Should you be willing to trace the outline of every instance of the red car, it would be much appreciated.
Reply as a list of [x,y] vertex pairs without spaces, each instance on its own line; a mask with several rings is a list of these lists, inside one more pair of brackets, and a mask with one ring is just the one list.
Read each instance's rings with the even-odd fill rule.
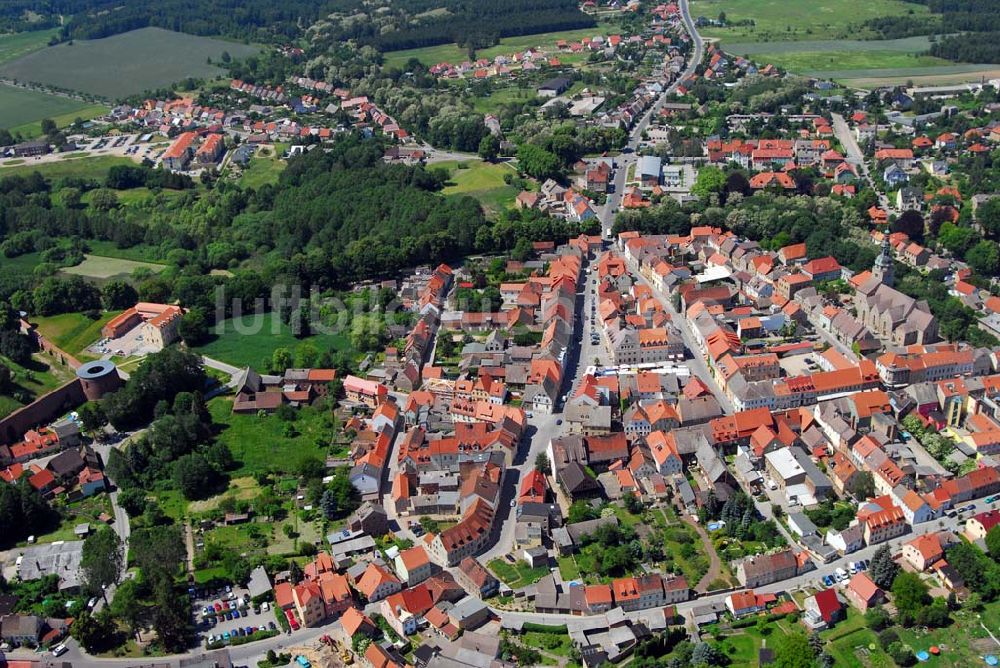
[[213,606],[216,612],[221,612],[223,608],[221,602],[216,601]]
[[298,622],[292,610],[290,609],[285,611],[286,617],[289,623],[292,630],[298,630],[300,627]]

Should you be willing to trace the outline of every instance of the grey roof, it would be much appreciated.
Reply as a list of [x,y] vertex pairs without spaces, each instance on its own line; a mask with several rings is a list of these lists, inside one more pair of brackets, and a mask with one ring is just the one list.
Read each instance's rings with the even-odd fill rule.
[[570,524],[565,527],[571,539],[576,543],[584,536],[592,533],[602,526],[609,525],[617,526],[619,523],[617,516],[611,515],[606,517]]
[[57,574],[60,578],[60,590],[80,587],[80,564],[84,540],[77,541],[59,541],[48,544],[32,546],[25,549],[21,565],[18,574],[23,581],[36,580],[48,575]]
[[247,587],[251,597],[256,597],[271,591],[272,585],[270,580],[263,566],[258,566],[251,572]]

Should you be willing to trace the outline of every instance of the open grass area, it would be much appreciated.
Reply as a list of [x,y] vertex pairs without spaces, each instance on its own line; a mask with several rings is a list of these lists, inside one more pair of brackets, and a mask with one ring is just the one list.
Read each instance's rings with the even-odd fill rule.
[[12,160],[0,162],[0,178],[13,175],[25,176],[37,171],[45,177],[50,179],[69,178],[84,178],[103,181],[112,167],[118,165],[136,165],[135,161],[129,158],[112,156],[99,156],[97,157],[77,157],[47,162],[37,162],[32,160],[16,162]]
[[223,69],[207,63],[207,59],[220,60],[223,51],[227,51],[235,58],[243,58],[258,52],[256,47],[156,28],[143,28],[99,40],[76,41],[38,50],[0,66],[1,75],[25,81],[30,81],[114,99],[169,85],[186,77],[208,78],[222,75]]
[[101,337],[101,328],[119,312],[104,312],[97,320],[93,320],[80,313],[69,313],[45,317],[39,316],[30,318],[31,322],[37,326],[40,333],[66,352],[75,355],[83,350],[89,345]]
[[581,573],[580,569],[572,555],[557,558],[558,560],[558,565],[562,579],[567,582],[581,579]]
[[29,131],[31,126],[37,125],[40,133],[40,121],[44,118],[68,118],[71,123],[77,113],[86,115],[85,111],[93,105],[63,96],[55,95],[8,85],[0,85],[0,127],[11,129],[26,136],[35,136]]
[[250,162],[239,178],[239,183],[242,187],[255,189],[263,185],[277,183],[279,177],[288,163],[272,155],[265,155],[257,154]]
[[[557,40],[578,41],[585,37],[604,36],[617,32],[615,28],[600,22],[593,28],[544,33],[503,38],[494,46],[475,51],[475,57],[491,59],[498,55],[503,55],[538,47],[549,47],[554,49]],[[456,44],[446,44],[391,52],[385,54],[385,67],[403,67],[412,57],[429,66],[442,62],[459,63],[470,59],[468,50],[460,47]]]
[[889,85],[897,85],[904,75],[906,82],[918,86],[929,86],[948,85],[1000,78],[1000,68],[989,65],[961,65],[949,67],[924,68],[916,72],[902,75],[895,71],[876,70],[858,71],[843,73],[845,76],[832,76],[846,86],[860,88],[871,88]]
[[[232,398],[217,397],[208,402],[213,421],[219,429],[218,440],[229,447],[238,466],[230,474],[235,479],[252,475],[257,472],[273,470],[281,472],[294,472],[302,460],[308,457],[324,459],[333,433],[332,417],[311,407],[303,407],[297,411],[297,418],[294,422],[286,423],[274,415],[262,416],[232,413]],[[293,427],[293,432],[287,428],[289,424]]]
[[723,27],[706,26],[698,29],[702,36],[722,39],[723,43],[730,41],[779,41],[852,38],[873,36],[859,34],[858,26],[868,19],[899,15],[926,15],[930,10],[925,6],[900,0],[869,0],[863,3],[852,0],[815,0],[811,2],[794,2],[787,0],[695,0],[691,4],[691,16],[715,19],[724,11],[729,24],[745,21],[753,21],[754,25]]
[[32,52],[45,48],[51,38],[59,31],[54,28],[49,30],[33,31],[0,35],[0,64],[13,61]]
[[496,211],[512,206],[518,193],[517,189],[505,183],[503,178],[507,173],[516,177],[516,171],[506,165],[489,163],[477,160],[459,162],[452,161],[433,163],[431,167],[448,169],[451,175],[448,185],[443,189],[443,194],[462,194],[471,196],[481,202],[486,208]]
[[[69,367],[43,353],[37,353],[32,356],[32,360],[24,365],[17,364],[8,358],[0,355],[0,365],[5,366],[11,370],[16,389],[27,392],[31,399],[36,399],[43,394],[73,379],[75,375]],[[24,405],[12,396],[6,395],[0,395],[0,417],[4,417]]]
[[295,338],[288,326],[273,314],[267,313],[257,317],[251,315],[245,316],[237,322],[232,319],[226,319],[212,328],[214,339],[196,349],[197,353],[237,366],[261,366],[264,360],[270,360],[274,350],[281,347],[286,347],[294,353],[296,346],[304,342],[310,342],[320,350],[350,350],[350,343],[347,337],[341,334],[319,334],[299,339]]
[[475,112],[484,114],[496,112],[503,104],[518,101],[526,101],[538,97],[535,88],[529,88],[513,86],[493,91],[488,95],[478,95],[474,97],[472,101]]
[[852,70],[863,70],[882,69],[911,71],[943,66],[954,67],[949,61],[927,55],[876,50],[838,51],[816,51],[781,53],[762,53],[753,57],[760,63],[772,63],[790,71],[803,74],[833,72],[840,76],[846,76]]
[[163,260],[157,247],[142,244],[126,248],[119,248],[113,241],[87,240],[87,246],[92,254],[106,258],[118,258],[142,263],[163,264]]
[[573,643],[567,632],[555,633],[545,633],[534,631],[529,631],[521,637],[522,644],[539,650],[546,654],[567,658],[570,657],[573,647]]
[[254,478],[249,476],[245,477],[234,478],[229,481],[228,487],[224,492],[204,500],[194,501],[189,504],[189,511],[193,513],[200,513],[215,510],[225,499],[246,500],[256,497],[260,492],[260,487]]
[[[105,494],[98,494],[59,508],[60,522],[47,533],[36,535],[36,542],[40,544],[53,542],[79,540],[73,531],[77,525],[86,523],[90,525],[91,531],[96,530],[100,525],[98,518],[101,513],[112,513],[110,498]],[[27,543],[20,543],[19,546],[23,547]]]
[[490,569],[499,579],[512,588],[520,588],[535,583],[550,572],[546,566],[531,568],[524,560],[518,560],[514,565],[502,558],[491,560],[488,565]]
[[75,266],[64,268],[61,272],[81,276],[88,278],[105,280],[114,277],[124,277],[129,276],[138,268],[147,268],[153,273],[158,273],[167,267],[164,265],[145,262],[139,262],[131,260],[87,254],[83,262]]

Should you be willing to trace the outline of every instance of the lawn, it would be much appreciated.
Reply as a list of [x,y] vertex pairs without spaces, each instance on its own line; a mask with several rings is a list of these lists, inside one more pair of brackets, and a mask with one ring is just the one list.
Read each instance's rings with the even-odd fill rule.
[[546,566],[531,568],[524,560],[518,560],[514,565],[505,559],[498,558],[489,562],[488,566],[499,579],[512,588],[520,588],[535,583],[550,572]]
[[83,262],[75,266],[64,268],[61,272],[81,276],[88,278],[105,280],[114,277],[126,277],[131,275],[136,269],[145,268],[155,274],[165,269],[166,265],[135,261],[126,259],[100,256],[87,254]]
[[[16,132],[20,131],[27,136],[33,136],[40,133],[40,120],[44,118],[69,117],[69,123],[74,119],[74,115],[82,113],[93,105],[70,98],[12,86],[0,84],[0,127],[9,128]],[[32,124],[38,125],[39,133],[26,132]]]
[[263,185],[276,183],[287,165],[286,162],[272,155],[263,155],[259,153],[251,159],[247,167],[240,176],[239,183],[244,188],[256,189]]
[[[606,24],[599,23],[593,28],[536,34],[502,38],[497,45],[475,51],[475,57],[491,59],[499,55],[505,55],[537,47],[548,47],[554,50],[557,40],[578,41],[585,37],[604,36],[614,33],[618,30]],[[453,43],[413,49],[390,52],[385,55],[384,66],[389,67],[403,67],[412,57],[429,66],[443,62],[455,64],[469,60],[469,51]]]
[[[302,460],[308,457],[315,457],[324,460],[333,431],[332,418],[311,407],[303,407],[297,411],[297,418],[293,423],[286,423],[274,415],[262,416],[232,413],[232,398],[216,397],[209,402],[209,408],[214,422],[219,428],[218,440],[229,446],[238,467],[230,473],[234,479],[249,476],[262,471],[274,470],[287,473],[295,471]],[[287,424],[294,425],[294,432],[285,430]]]
[[448,184],[442,192],[447,195],[468,195],[478,200],[487,208],[496,211],[512,206],[519,190],[503,182],[506,174],[516,176],[516,171],[503,164],[496,164],[475,160],[461,162],[449,161],[431,164],[431,168],[446,168],[451,174]]
[[492,91],[489,95],[475,96],[472,101],[475,112],[484,114],[497,112],[500,109],[501,105],[516,101],[525,101],[535,99],[537,95],[535,88],[524,88],[515,86]]
[[851,38],[870,36],[860,34],[859,25],[868,19],[899,15],[926,15],[929,11],[926,6],[901,0],[869,0],[865,2],[854,0],[816,0],[812,2],[791,2],[787,0],[695,0],[691,5],[691,15],[716,19],[722,11],[730,24],[746,20],[753,21],[754,25],[743,26],[698,28],[703,37],[721,38],[723,42],[730,41],[779,41]]
[[294,336],[288,326],[273,314],[269,313],[258,316],[250,315],[244,316],[236,323],[233,318],[222,321],[211,329],[215,339],[195,349],[198,353],[240,367],[247,366],[260,367],[266,360],[270,360],[274,350],[281,347],[287,348],[294,353],[295,347],[304,342],[310,342],[320,350],[347,350],[351,348],[348,338],[341,334],[318,334],[300,339]]
[[191,513],[200,513],[215,510],[224,499],[231,498],[237,500],[246,500],[254,498],[260,493],[260,487],[253,477],[232,478],[225,492],[203,500],[190,502],[188,508]]
[[0,67],[0,75],[25,81],[31,81],[111,99],[115,99],[170,85],[186,77],[208,78],[220,76],[224,71],[207,60],[219,60],[225,50],[235,58],[243,58],[257,53],[257,47],[156,28],[143,28],[99,40],[80,40],[34,51]]
[[69,313],[45,317],[39,316],[30,318],[31,322],[37,326],[40,333],[68,353],[75,355],[79,353],[92,343],[101,338],[100,329],[119,312],[104,312],[97,320],[93,320],[80,313]]
[[534,631],[530,631],[521,636],[521,642],[526,646],[538,649],[545,653],[556,656],[569,658],[573,648],[573,643],[567,632],[555,633],[545,633]]
[[[100,524],[98,518],[101,513],[111,513],[112,510],[109,497],[105,494],[98,494],[59,508],[61,519],[57,527],[48,533],[36,535],[36,543],[52,543],[58,541],[78,540],[73,531],[78,524],[89,523],[93,532]],[[21,547],[27,543],[21,543]]]
[[[32,398],[37,398],[43,394],[73,379],[75,375],[69,367],[61,365],[50,356],[37,352],[26,366],[18,365],[6,357],[0,356],[0,363],[11,370],[17,387],[29,393]],[[11,396],[1,395],[0,400],[0,417],[4,417],[23,405]]]
[[558,558],[558,565],[562,579],[567,582],[573,581],[581,579],[581,572],[579,567],[576,562],[574,557],[571,555]]
[[111,156],[100,156],[96,157],[85,157],[67,158],[57,161],[40,163],[9,160],[4,163],[0,163],[0,178],[13,175],[27,176],[36,171],[45,177],[53,180],[63,178],[80,178],[104,181],[111,167],[118,165],[128,165],[133,166],[137,163],[130,158]]
[[[163,259],[157,247],[142,244],[123,249],[118,247],[113,241],[86,240],[87,249],[93,254],[105,258],[117,258],[134,261],[140,263],[151,263],[155,265],[163,265]],[[172,191],[165,191],[165,194]]]

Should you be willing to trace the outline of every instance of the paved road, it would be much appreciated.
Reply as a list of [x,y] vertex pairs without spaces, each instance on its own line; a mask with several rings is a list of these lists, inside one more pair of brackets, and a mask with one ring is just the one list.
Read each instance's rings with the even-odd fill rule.
[[888,210],[889,206],[888,200],[884,193],[878,190],[874,181],[871,176],[865,157],[847,123],[842,115],[834,113],[832,117],[835,136],[847,152],[847,159],[849,163],[856,166],[862,176],[873,190],[878,193],[880,205],[883,209]]
[[688,0],[680,0],[680,8],[683,21],[692,40],[690,59],[687,67],[651,106],[644,116],[638,121],[631,131],[627,145],[631,152],[621,154],[616,160],[617,165],[614,180],[614,192],[608,195],[605,205],[598,208],[598,218],[602,221],[603,232],[607,235],[613,226],[615,215],[620,207],[625,188],[625,182],[628,166],[636,162],[637,158],[634,152],[638,147],[642,134],[658,114],[666,100],[675,93],[679,85],[684,79],[693,74],[702,61],[704,53],[704,43],[695,26],[690,14]]

